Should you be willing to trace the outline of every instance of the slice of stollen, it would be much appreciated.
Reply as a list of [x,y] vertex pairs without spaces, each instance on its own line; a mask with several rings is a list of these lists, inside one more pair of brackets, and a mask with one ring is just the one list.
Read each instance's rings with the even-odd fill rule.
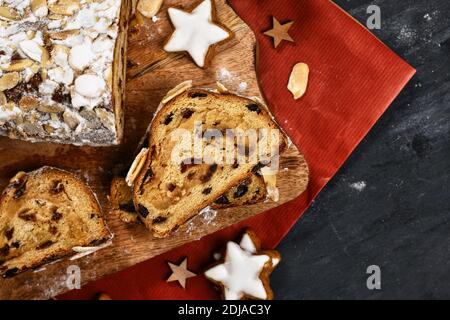
[[169,98],[165,98],[153,120],[148,131],[149,139],[148,148],[143,149],[132,168],[127,180],[133,184],[133,201],[144,223],[156,237],[165,237],[204,208],[212,204],[233,188],[241,184],[266,165],[273,166],[286,145],[285,137],[265,107],[253,100],[228,93],[221,93],[182,85],[171,91]]
[[44,167],[30,173],[20,172],[12,179],[0,197],[0,274],[5,277],[13,276],[18,273],[38,266],[74,252],[73,247],[94,246],[107,239],[110,235],[102,216],[100,206],[92,190],[72,173],[51,167]]

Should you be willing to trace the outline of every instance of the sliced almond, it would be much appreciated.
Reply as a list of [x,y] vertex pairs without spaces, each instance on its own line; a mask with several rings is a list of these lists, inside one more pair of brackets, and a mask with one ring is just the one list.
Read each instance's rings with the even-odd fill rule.
[[16,104],[14,102],[10,101],[11,102],[8,102],[3,106],[7,109],[5,110],[13,111],[13,110],[16,106]]
[[54,40],[65,40],[70,37],[73,36],[79,35],[80,34],[80,30],[65,30],[67,31],[54,32],[49,34],[50,38]]
[[309,68],[307,64],[303,63],[297,63],[294,67],[290,76],[288,87],[289,90],[293,95],[296,100],[302,97],[305,93],[308,85],[309,75]]
[[31,0],[31,9],[34,15],[38,17],[44,17],[48,15],[48,10],[47,1],[45,0]]
[[138,4],[137,5],[137,10],[144,16],[148,18],[151,18],[157,14],[162,6],[163,0],[139,0]]
[[50,58],[49,54],[46,48],[42,46],[39,46],[42,52],[41,61],[41,65],[44,67],[46,67]]
[[31,40],[35,38],[36,32],[35,30],[28,30],[26,33],[28,39]]
[[63,114],[63,118],[65,123],[73,130],[75,130],[79,124],[79,121],[73,113],[73,112],[67,109]]
[[19,73],[17,72],[13,72],[3,75],[0,79],[0,91],[3,91],[8,90],[13,88],[20,82],[21,78]]
[[62,20],[63,18],[63,16],[58,14],[49,14],[48,17],[48,19],[53,20]]
[[126,177],[126,181],[129,186],[132,187],[135,181],[146,162],[148,156],[149,150],[148,148],[143,148],[138,155],[134,161]]
[[19,104],[19,106],[23,111],[28,112],[37,107],[38,107],[39,103],[39,101],[35,98],[31,96],[24,96],[20,99]]
[[219,93],[224,94],[228,94],[229,92],[229,91],[221,82],[217,81],[216,84],[217,88],[219,92]]
[[9,7],[1,6],[0,9],[0,19],[6,20],[9,21],[14,20],[18,20],[20,19],[20,15],[13,9]]
[[102,123],[106,128],[111,128],[115,126],[113,114],[112,112],[109,112],[103,108],[96,108],[95,110],[98,117]]
[[25,40],[19,43],[19,45],[20,49],[24,52],[26,56],[33,60],[41,63],[42,64],[47,61],[48,61],[48,54],[47,50],[36,42],[32,40]]
[[42,68],[41,71],[41,77],[43,81],[47,80],[48,78],[48,70],[46,68]]
[[48,9],[49,9],[51,13],[61,15],[67,16],[71,16],[75,14],[76,12],[80,10],[80,2],[77,0],[60,0],[55,3],[50,5],[49,5]]
[[7,101],[7,99],[5,95],[1,90],[0,92],[0,106],[2,106],[6,105]]
[[23,59],[19,60],[14,60],[10,63],[8,67],[1,68],[5,71],[11,72],[14,71],[21,71],[33,65],[33,61],[29,59]]
[[170,101],[174,98],[180,95],[192,87],[192,80],[190,80],[181,83],[167,93],[165,97],[163,98],[161,103],[164,104],[165,104]]
[[57,104],[52,104],[54,105],[40,105],[36,108],[41,112],[48,113],[56,113],[63,112],[65,108],[61,105]]
[[33,75],[37,73],[39,71],[40,67],[40,65],[39,65],[35,63],[36,64],[33,64],[30,68],[30,69],[33,74]]
[[112,85],[113,77],[112,66],[109,66],[106,71],[105,78],[107,84],[110,90],[112,90]]

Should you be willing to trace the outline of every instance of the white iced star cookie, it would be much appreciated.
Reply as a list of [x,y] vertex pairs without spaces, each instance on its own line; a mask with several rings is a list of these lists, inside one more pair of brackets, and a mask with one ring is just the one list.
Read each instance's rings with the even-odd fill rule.
[[[257,254],[257,252],[261,250],[261,243],[259,239],[256,234],[252,231],[251,230],[247,230],[243,235],[239,244],[241,248],[253,254]],[[272,260],[272,265],[273,267],[271,271],[280,263],[281,259],[281,258],[280,254],[276,251],[270,251],[270,255]]]
[[207,63],[212,47],[232,37],[232,32],[220,25],[214,22],[214,7],[211,0],[203,0],[191,13],[174,8],[169,8],[168,13],[175,30],[164,47],[164,50],[168,52],[180,52],[184,51],[188,52],[197,65],[202,68],[206,67]]
[[270,300],[274,298],[269,283],[269,276],[272,272],[275,266],[280,260],[280,256],[278,252],[274,251],[260,251],[260,245],[259,240],[253,232],[247,231],[243,236],[239,245],[234,242],[228,242],[226,248],[224,261],[212,267],[205,272],[205,276],[210,280],[222,288],[224,297],[227,300],[252,299]]

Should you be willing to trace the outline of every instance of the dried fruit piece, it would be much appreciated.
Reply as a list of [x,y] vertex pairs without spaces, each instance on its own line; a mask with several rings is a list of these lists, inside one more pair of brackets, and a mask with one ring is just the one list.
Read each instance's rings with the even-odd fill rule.
[[23,59],[19,60],[12,60],[8,67],[1,68],[5,71],[11,72],[14,71],[21,71],[33,65],[33,61],[29,59]]
[[137,7],[137,10],[144,16],[148,18],[151,18],[157,14],[160,9],[163,2],[163,0],[139,0]]
[[297,63],[294,67],[290,76],[288,87],[289,91],[291,92],[296,100],[302,97],[305,93],[307,88],[309,76],[309,68],[307,64],[303,63]]
[[9,7],[1,6],[0,9],[0,19],[11,21],[12,20],[18,20],[20,19],[20,15],[13,9]]
[[13,88],[20,82],[21,78],[19,73],[17,72],[13,72],[3,75],[0,79],[0,91],[3,91],[8,90]]

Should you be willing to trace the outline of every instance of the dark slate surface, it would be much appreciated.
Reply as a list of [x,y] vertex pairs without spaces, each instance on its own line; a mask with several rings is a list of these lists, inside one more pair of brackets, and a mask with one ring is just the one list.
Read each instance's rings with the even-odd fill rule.
[[[335,177],[279,247],[285,260],[272,277],[273,289],[278,299],[381,299],[450,298],[450,80],[450,1],[446,0],[377,0],[335,0],[339,5],[364,24],[367,18],[366,9],[371,3],[380,6],[382,13],[382,29],[373,31],[383,41],[418,70],[417,74]],[[368,265],[378,265],[381,269],[381,290],[368,291],[366,284]]]

